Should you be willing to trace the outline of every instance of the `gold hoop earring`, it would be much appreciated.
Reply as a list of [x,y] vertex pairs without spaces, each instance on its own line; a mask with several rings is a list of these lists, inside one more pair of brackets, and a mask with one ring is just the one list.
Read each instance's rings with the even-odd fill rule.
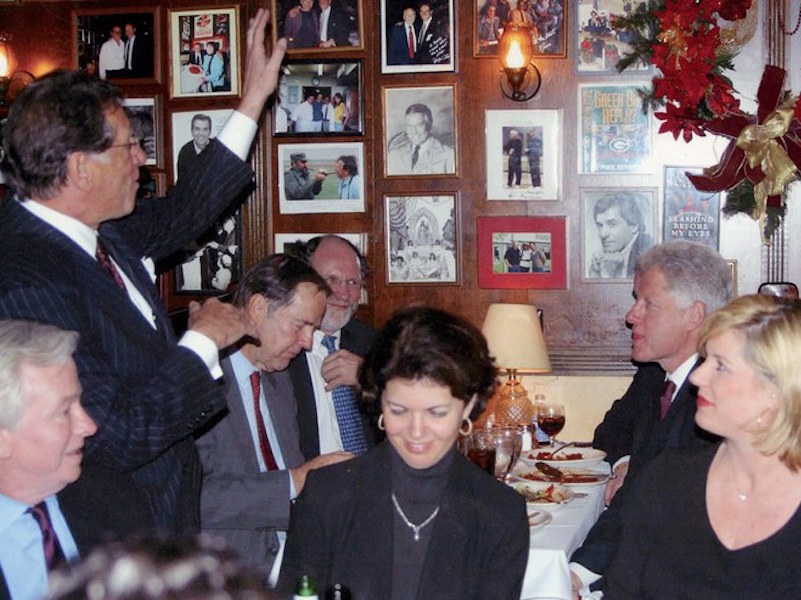
[[383,420],[384,419],[383,414],[380,414],[378,418],[377,425],[378,429],[382,431],[386,430],[385,429],[384,425]]
[[463,427],[460,427],[459,432],[463,437],[467,437],[472,433],[473,427],[473,423],[469,417],[465,417],[463,420],[463,424],[465,421],[467,425],[466,431]]

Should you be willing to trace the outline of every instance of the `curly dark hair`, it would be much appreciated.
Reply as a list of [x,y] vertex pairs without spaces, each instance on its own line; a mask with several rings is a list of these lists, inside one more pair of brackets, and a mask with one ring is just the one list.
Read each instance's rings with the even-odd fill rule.
[[482,332],[466,320],[441,310],[423,306],[417,306],[400,310],[393,315],[378,334],[362,366],[360,374],[363,408],[375,417],[380,413],[382,395],[388,381],[397,378],[415,381],[425,379],[447,386],[453,396],[467,403],[474,397],[478,399],[471,416],[476,416],[482,411],[495,388],[497,371]]

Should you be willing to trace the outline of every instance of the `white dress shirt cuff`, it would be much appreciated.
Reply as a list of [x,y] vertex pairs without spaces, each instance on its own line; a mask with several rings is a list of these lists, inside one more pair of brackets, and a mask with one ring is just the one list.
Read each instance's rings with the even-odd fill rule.
[[630,455],[626,455],[621,457],[616,461],[612,467],[612,471],[614,472],[614,471],[617,467],[627,463],[630,461]]
[[229,149],[242,160],[246,161],[252,143],[257,131],[257,124],[247,116],[235,110],[231,115],[221,131],[217,137],[217,140]]
[[215,343],[205,335],[196,331],[189,330],[184,333],[177,345],[188,349],[195,353],[204,363],[214,379],[219,379],[223,375],[219,360],[219,353]]
[[583,598],[590,595],[589,585],[601,579],[601,576],[591,571],[580,564],[575,562],[569,562],[569,570],[576,575],[582,581],[582,587],[579,591],[579,596]]

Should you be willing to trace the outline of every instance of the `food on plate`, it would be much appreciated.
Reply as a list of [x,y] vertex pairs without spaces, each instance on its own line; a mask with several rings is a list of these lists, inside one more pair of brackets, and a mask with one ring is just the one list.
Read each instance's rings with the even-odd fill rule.
[[557,452],[555,457],[553,453],[545,451],[540,451],[536,452],[530,452],[528,456],[531,460],[555,460],[559,461],[572,460],[581,460],[584,455],[580,452]]
[[597,483],[608,480],[608,476],[606,474],[589,471],[582,471],[566,469],[561,469],[561,476],[549,476],[539,471],[533,471],[521,473],[518,476],[524,479],[535,481],[552,481],[564,484]]
[[566,502],[572,498],[573,494],[569,489],[558,486],[552,485],[539,489],[532,489],[524,485],[520,485],[513,488],[519,493],[524,496],[527,502],[532,503],[554,503],[558,504]]

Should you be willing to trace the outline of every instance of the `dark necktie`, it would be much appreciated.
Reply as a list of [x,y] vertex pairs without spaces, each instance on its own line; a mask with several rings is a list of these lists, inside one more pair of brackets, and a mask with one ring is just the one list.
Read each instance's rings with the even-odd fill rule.
[[412,162],[411,164],[413,170],[418,162],[419,156],[420,145],[415,145],[412,156]]
[[64,555],[53,527],[47,507],[44,501],[28,509],[28,511],[36,521],[41,531],[46,568],[48,572],[61,565],[66,562]]
[[118,270],[111,260],[100,237],[98,235],[97,239],[96,254],[96,258],[101,267],[106,270],[108,274],[112,277],[115,282],[120,289],[127,290]]
[[670,408],[673,395],[676,389],[676,384],[670,380],[666,380],[664,389],[660,398],[660,420],[664,420]]
[[[344,450],[359,455],[367,451],[367,447],[360,417],[355,403],[356,399],[353,387],[344,385],[336,388],[332,391],[332,396],[336,415]],[[336,351],[334,336],[323,336],[322,343],[330,354]]]
[[130,40],[125,41],[124,52],[125,67],[129,69],[131,68],[130,63],[130,47],[131,43]]
[[414,50],[415,44],[415,40],[413,31],[411,27],[407,27],[408,35],[408,53],[410,59],[414,59],[415,52]]
[[275,459],[268,439],[260,405],[261,386],[260,375],[258,371],[254,371],[250,376],[250,380],[253,397],[254,413],[257,426],[257,430],[261,454],[267,470],[277,470],[278,467]]

